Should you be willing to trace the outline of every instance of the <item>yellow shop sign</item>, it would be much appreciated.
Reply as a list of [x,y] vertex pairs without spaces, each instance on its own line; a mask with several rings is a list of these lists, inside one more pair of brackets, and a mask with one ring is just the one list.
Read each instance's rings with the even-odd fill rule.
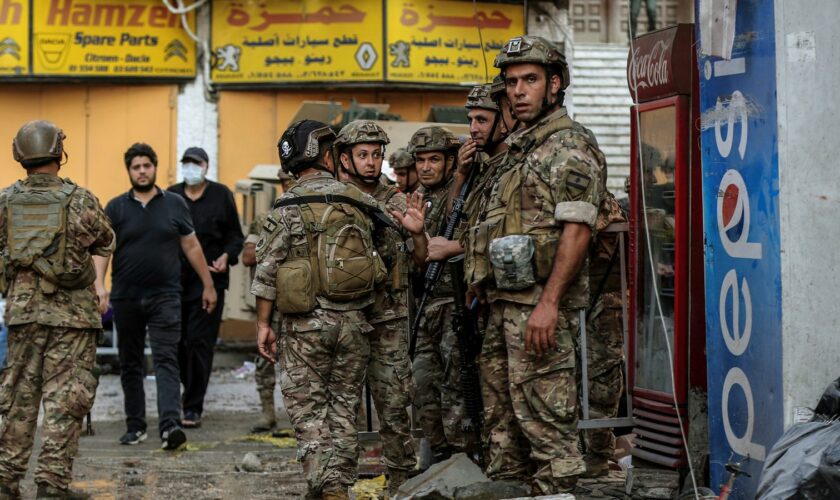
[[[83,76],[121,78],[191,78],[195,76],[195,45],[181,25],[181,17],[171,13],[159,0],[33,0],[32,26],[33,76]],[[187,20],[194,29],[194,18],[191,12]]]
[[493,66],[494,59],[508,39],[525,33],[523,5],[498,3],[479,3],[437,0],[416,1],[404,2],[388,2],[387,22],[386,26],[388,51],[387,80],[397,82],[417,82],[450,84],[485,83],[499,72]]
[[341,81],[380,81],[384,80],[383,65],[383,0],[304,0],[247,2],[228,0],[218,0],[213,3],[212,18],[212,80],[218,84]]
[[0,0],[0,76],[20,76],[28,74],[29,42],[29,31],[28,27],[29,11],[29,0]]

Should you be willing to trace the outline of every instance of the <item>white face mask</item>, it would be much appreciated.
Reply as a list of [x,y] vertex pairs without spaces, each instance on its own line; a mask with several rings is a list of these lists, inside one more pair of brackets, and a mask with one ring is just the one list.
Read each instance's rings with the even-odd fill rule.
[[186,162],[182,164],[182,172],[184,180],[187,185],[194,186],[200,184],[205,180],[205,176],[203,168],[198,164]]

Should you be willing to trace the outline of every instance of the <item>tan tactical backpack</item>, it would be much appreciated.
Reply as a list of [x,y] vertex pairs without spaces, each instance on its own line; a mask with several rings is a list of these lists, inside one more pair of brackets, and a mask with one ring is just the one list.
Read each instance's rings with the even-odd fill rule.
[[339,195],[328,195],[296,186],[289,192],[297,196],[283,198],[276,203],[274,207],[297,205],[300,211],[306,236],[301,243],[291,248],[289,258],[277,268],[277,306],[281,313],[297,314],[309,312],[317,306],[316,295],[337,302],[347,302],[369,296],[386,277],[385,266],[375,249],[371,234],[373,230],[371,220],[362,209],[363,202],[348,196],[349,192]]

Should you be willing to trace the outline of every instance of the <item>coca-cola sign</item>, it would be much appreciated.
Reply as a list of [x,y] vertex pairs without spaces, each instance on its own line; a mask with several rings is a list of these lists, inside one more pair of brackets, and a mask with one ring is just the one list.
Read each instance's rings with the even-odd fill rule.
[[633,47],[629,64],[628,77],[631,93],[637,92],[639,88],[646,89],[668,84],[670,75],[668,67],[669,63],[668,56],[670,56],[671,43],[662,40],[658,40],[650,51],[645,53],[641,53],[641,47],[637,45]]
[[692,86],[691,82],[694,60],[692,52],[693,24],[682,24],[640,36],[634,40],[628,55],[627,70],[627,77],[630,93],[635,102],[643,102],[677,94],[690,94]]

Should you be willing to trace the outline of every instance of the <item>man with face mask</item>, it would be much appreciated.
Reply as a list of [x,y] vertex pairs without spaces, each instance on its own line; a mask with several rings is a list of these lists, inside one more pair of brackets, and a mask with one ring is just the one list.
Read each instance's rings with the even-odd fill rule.
[[209,314],[202,308],[201,299],[202,284],[199,276],[186,263],[182,253],[182,332],[178,350],[180,375],[184,389],[182,401],[183,415],[182,423],[185,428],[200,427],[204,399],[212,368],[213,356],[223,311],[225,292],[229,284],[229,267],[236,264],[244,241],[237,210],[232,192],[225,185],[206,179],[209,158],[205,150],[199,147],[188,147],[182,157],[181,166],[184,181],[169,187],[169,191],[179,194],[185,199],[190,210],[196,234],[203,250],[217,295],[217,307]]
[[[385,228],[376,235],[377,250],[385,263],[388,275],[385,285],[376,292],[376,301],[368,311],[368,321],[375,329],[370,335],[371,354],[367,369],[367,378],[380,423],[379,433],[383,444],[383,453],[389,476],[388,487],[390,495],[395,495],[399,486],[407,477],[408,472],[416,466],[416,460],[407,407],[411,404],[413,386],[407,346],[409,267],[409,254],[413,254],[416,262],[422,265],[425,260],[425,237],[420,233],[413,235],[403,228]],[[383,129],[372,121],[356,120],[341,129],[334,144],[343,178],[374,198],[389,212],[393,212],[403,221],[407,208],[406,195],[391,185],[382,183],[380,179],[385,147],[389,140]]]
[[[127,431],[120,439],[120,444],[133,445],[146,440],[143,350],[147,332],[150,340],[157,390],[160,435],[163,449],[175,450],[185,443],[186,436],[181,426],[181,398],[178,362],[178,346],[181,335],[181,261],[178,256],[180,251],[199,278],[202,286],[200,302],[205,312],[210,315],[216,306],[216,291],[184,198],[156,187],[157,155],[149,145],[136,142],[125,152],[124,159],[132,189],[114,198],[104,208],[116,232],[116,249],[114,256],[111,299],[116,327],[119,334],[119,352],[122,386],[124,393]],[[109,261],[107,257],[94,256],[94,261],[103,276]],[[98,280],[97,289],[104,290],[104,283]]]

